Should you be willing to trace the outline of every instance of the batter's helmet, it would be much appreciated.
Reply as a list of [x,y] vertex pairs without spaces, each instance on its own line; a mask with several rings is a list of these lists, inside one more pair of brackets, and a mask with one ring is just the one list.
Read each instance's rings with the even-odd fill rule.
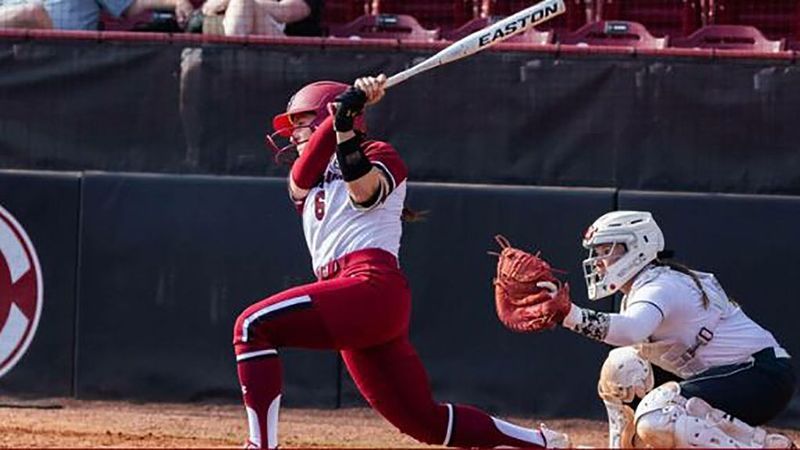
[[[276,161],[286,161],[287,152],[292,153],[292,160],[296,155],[295,148],[298,143],[294,142],[282,147],[275,143],[275,137],[291,138],[292,132],[296,127],[291,122],[292,115],[303,113],[314,113],[315,117],[308,126],[314,131],[322,121],[330,115],[328,104],[334,102],[336,97],[345,91],[349,86],[343,83],[331,81],[318,81],[305,86],[295,93],[290,100],[284,113],[279,114],[274,117],[272,123],[274,132],[267,135],[267,145],[275,154]],[[367,132],[363,114],[355,119],[354,129],[363,133]]]

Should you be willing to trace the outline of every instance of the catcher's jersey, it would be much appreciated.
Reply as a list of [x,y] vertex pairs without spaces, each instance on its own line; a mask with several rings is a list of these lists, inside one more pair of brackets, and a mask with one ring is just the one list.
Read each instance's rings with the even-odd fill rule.
[[[729,299],[713,275],[695,271],[711,303],[708,308],[704,308],[700,292],[692,278],[684,274],[664,266],[649,266],[637,277],[630,292],[622,300],[622,311],[639,302],[646,302],[656,307],[664,318],[649,339],[649,343],[661,343],[678,342],[687,347],[694,345],[702,326],[713,331],[713,336],[708,343],[699,347],[696,354],[707,365],[712,367],[743,362],[756,352],[767,347],[778,347],[778,343],[771,333],[760,326],[745,314],[741,308]],[[657,360],[650,360],[655,364],[660,365]]]
[[311,189],[305,199],[295,203],[302,215],[304,233],[315,271],[327,263],[354,251],[372,248],[382,249],[398,257],[402,231],[401,216],[406,193],[407,168],[394,148],[387,143],[376,141],[366,141],[362,145],[365,154],[375,167],[383,172],[388,182],[388,187],[377,203],[368,209],[360,208],[352,202],[335,155],[331,159],[319,184]]

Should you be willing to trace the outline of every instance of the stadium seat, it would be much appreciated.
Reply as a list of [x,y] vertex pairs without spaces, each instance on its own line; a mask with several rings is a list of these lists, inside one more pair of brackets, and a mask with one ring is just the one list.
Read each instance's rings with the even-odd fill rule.
[[[448,40],[455,41],[483,28],[500,19],[496,17],[494,18],[483,17],[473,19],[457,29],[442,33],[442,38]],[[553,34],[552,30],[542,31],[534,29],[530,29],[523,33],[507,40],[506,42],[527,43],[540,45],[551,44],[553,40]]]
[[703,25],[702,19],[703,13],[700,0],[598,0],[598,19],[605,20],[623,20],[641,23],[654,35],[660,37],[668,36],[675,37],[682,37],[691,34]]
[[785,40],[768,40],[756,27],[745,25],[707,25],[685,38],[673,39],[670,44],[672,47],[729,49],[748,50],[759,52],[778,52],[783,50],[785,46]]
[[410,15],[417,19],[424,28],[431,29],[451,30],[460,26],[476,16],[476,7],[472,0],[439,0],[435,1],[427,0],[372,0],[372,14],[401,14]]
[[[569,33],[574,31],[586,24],[593,8],[593,0],[565,0],[567,8],[565,13],[536,27],[541,30],[553,30],[557,39],[559,35]],[[536,0],[482,0],[481,17],[506,16],[510,15],[535,4]]]
[[645,26],[639,23],[627,21],[599,21],[585,25],[575,32],[561,37],[557,40],[563,44],[572,45],[624,46],[628,47],[654,49],[662,49],[666,47],[667,37],[657,38],[651,35]]
[[340,25],[331,25],[329,32],[331,37],[360,38],[397,39],[407,40],[432,41],[439,38],[439,29],[430,30],[423,28],[415,18],[409,15],[379,14],[377,15],[363,15],[346,24]]
[[325,0],[323,10],[323,15],[322,20],[325,27],[335,24],[345,24],[350,22],[362,15],[369,13],[368,3],[364,0]]
[[794,40],[800,39],[800,0],[715,0],[710,12],[712,24],[750,25],[756,27],[769,39],[777,40],[783,38]]

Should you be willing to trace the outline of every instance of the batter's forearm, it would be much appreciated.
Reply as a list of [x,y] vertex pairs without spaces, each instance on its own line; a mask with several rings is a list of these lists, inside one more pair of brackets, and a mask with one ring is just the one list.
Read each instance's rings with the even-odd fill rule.
[[335,134],[333,130],[333,118],[328,116],[319,126],[311,136],[303,152],[294,163],[290,174],[291,180],[295,187],[306,190],[310,189],[319,182],[325,171],[336,149],[336,141]]

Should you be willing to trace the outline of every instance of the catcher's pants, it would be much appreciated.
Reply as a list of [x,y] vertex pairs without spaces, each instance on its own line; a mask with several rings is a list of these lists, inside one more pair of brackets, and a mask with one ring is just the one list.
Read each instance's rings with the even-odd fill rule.
[[796,378],[791,358],[781,349],[777,351],[770,347],[757,352],[747,361],[738,364],[715,367],[693,377],[683,380],[657,367],[653,367],[657,386],[668,381],[680,382],[682,395],[687,398],[696,397],[701,398],[713,406],[753,426],[763,425],[783,411],[793,397],[796,387]]
[[237,319],[234,331],[234,342],[239,377],[249,421],[251,443],[261,447],[275,447],[277,443],[277,423],[281,385],[280,347],[297,347],[317,349],[338,349],[354,381],[370,405],[400,430],[425,443],[465,447],[538,446],[543,443],[540,431],[515,426],[492,417],[472,407],[434,403],[425,368],[408,340],[410,309],[410,290],[394,256],[381,250],[370,249],[351,253],[328,267],[323,280],[284,291],[250,306]]

